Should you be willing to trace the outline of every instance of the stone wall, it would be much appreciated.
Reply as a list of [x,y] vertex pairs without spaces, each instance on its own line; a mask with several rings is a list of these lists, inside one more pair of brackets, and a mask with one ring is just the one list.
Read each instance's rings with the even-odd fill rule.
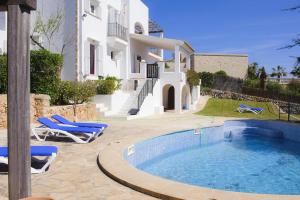
[[246,55],[224,54],[194,54],[192,58],[192,65],[197,72],[209,72],[214,73],[221,70],[225,71],[228,75],[232,77],[244,79],[245,78],[247,74],[248,64],[248,56]]
[[[230,99],[242,101],[246,101],[265,102],[269,102],[273,103],[277,105],[283,106],[287,106],[288,103],[283,101],[266,98],[254,96],[238,93],[228,91],[214,90],[207,91],[205,90],[201,90],[201,95],[205,96],[208,95],[212,96],[213,98],[226,99]],[[292,103],[290,103],[294,113],[300,113],[300,104]]]
[[[74,116],[74,111],[73,106],[70,105],[66,106],[50,106],[50,97],[47,95],[39,95],[33,94],[31,95],[30,104],[30,117],[31,123],[37,123],[36,119],[40,117],[50,117],[54,114],[58,114],[63,116],[73,121],[91,121],[96,120],[96,105],[94,104],[85,104],[77,105],[76,112],[76,119]],[[6,128],[7,126],[7,96],[5,95],[0,95],[0,129],[2,128]]]

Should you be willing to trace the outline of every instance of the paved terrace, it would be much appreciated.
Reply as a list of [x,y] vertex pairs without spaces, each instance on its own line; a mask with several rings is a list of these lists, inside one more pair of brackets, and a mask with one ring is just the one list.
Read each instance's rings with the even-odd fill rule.
[[[125,199],[154,199],[151,197],[147,196],[123,186],[104,175],[97,165],[97,157],[99,153],[104,150],[106,146],[112,143],[117,143],[132,137],[141,136],[148,138],[175,131],[201,127],[221,122],[225,119],[220,118],[204,117],[188,113],[181,115],[175,114],[166,114],[161,116],[144,119],[129,121],[115,119],[106,121],[110,126],[103,135],[91,143],[87,144],[79,144],[63,142],[39,142],[32,140],[32,145],[56,145],[59,149],[58,156],[51,166],[48,172],[38,175],[32,175],[32,192],[34,196],[50,196],[56,199],[91,199]],[[6,174],[0,174],[0,199],[7,199],[8,195],[7,191],[8,185],[7,181],[8,177]],[[6,145],[6,130],[0,131],[0,145]]]

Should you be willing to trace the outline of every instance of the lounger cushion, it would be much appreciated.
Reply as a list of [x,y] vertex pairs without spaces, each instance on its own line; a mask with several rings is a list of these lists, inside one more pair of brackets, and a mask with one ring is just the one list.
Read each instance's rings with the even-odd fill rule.
[[55,123],[49,119],[42,117],[44,118],[39,118],[37,121],[51,129],[56,129],[65,131],[69,132],[78,133],[96,133],[100,131],[100,129],[98,128],[92,128],[82,127],[78,127],[62,126]]
[[72,122],[63,117],[59,115],[53,115],[52,118],[61,123],[71,125],[82,127],[86,127],[99,128],[107,128],[108,126],[107,124],[97,123],[84,123]]
[[[50,156],[54,153],[57,153],[58,150],[56,146],[32,146],[31,149],[31,156]],[[0,156],[4,157],[8,157],[8,148],[6,147],[0,147]]]
[[249,109],[257,111],[262,111],[265,109],[261,108],[256,108],[252,107],[242,104],[241,103],[240,107],[243,108]]

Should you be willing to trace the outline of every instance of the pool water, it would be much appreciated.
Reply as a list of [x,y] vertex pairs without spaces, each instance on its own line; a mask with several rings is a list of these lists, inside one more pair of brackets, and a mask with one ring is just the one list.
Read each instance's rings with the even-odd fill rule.
[[[223,132],[222,140],[217,140],[211,143],[205,141],[205,145],[201,142],[203,135],[210,134],[209,132],[198,135],[193,134],[193,130],[174,134],[175,137],[191,137],[187,140],[182,139],[180,143],[185,143],[188,141],[193,141],[193,145],[151,157],[151,159],[143,161],[133,164],[139,169],[156,176],[188,184],[216,189],[239,192],[267,194],[296,195],[300,195],[300,143],[288,140],[281,137],[270,137],[258,134],[249,134],[249,131],[232,135],[225,137]],[[151,146],[170,141],[171,135],[154,139],[156,140]],[[162,151],[166,151],[169,146],[164,146]],[[149,150],[155,154],[156,150]],[[257,129],[253,129],[252,132],[257,132]]]

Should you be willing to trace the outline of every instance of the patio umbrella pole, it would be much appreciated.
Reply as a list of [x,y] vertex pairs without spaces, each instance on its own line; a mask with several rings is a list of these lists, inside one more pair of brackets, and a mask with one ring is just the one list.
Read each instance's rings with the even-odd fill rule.
[[8,11],[8,31],[7,29],[8,39],[8,89],[7,101],[8,107],[8,128],[9,168],[8,172],[9,198],[11,200],[17,200],[31,195],[31,167],[30,144],[30,42],[29,38],[30,30],[30,11],[36,9],[36,0],[8,0],[0,2],[0,11]]

